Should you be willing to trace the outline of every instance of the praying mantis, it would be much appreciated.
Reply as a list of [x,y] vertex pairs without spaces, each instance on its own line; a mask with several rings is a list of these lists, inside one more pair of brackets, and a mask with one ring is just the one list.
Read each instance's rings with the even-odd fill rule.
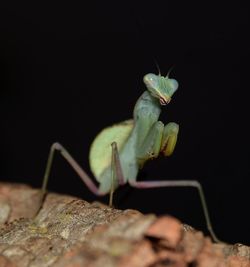
[[114,189],[127,183],[136,188],[173,187],[194,187],[198,190],[208,229],[214,241],[220,242],[213,230],[208,211],[203,190],[201,184],[195,180],[136,181],[137,176],[139,171],[148,160],[157,158],[161,152],[165,156],[170,156],[174,151],[180,126],[172,121],[165,125],[158,120],[163,106],[167,105],[178,88],[178,83],[175,79],[169,78],[169,74],[165,76],[150,73],[145,75],[143,79],[146,89],[139,98],[136,103],[133,112],[133,119],[127,120],[106,128],[100,132],[94,140],[90,148],[89,159],[91,171],[100,185],[98,187],[63,146],[59,143],[52,144],[47,161],[41,193],[44,198],[51,169],[55,151],[59,151],[66,160],[76,172],[89,189],[96,195],[101,196],[110,193],[110,199],[109,203],[112,207]]

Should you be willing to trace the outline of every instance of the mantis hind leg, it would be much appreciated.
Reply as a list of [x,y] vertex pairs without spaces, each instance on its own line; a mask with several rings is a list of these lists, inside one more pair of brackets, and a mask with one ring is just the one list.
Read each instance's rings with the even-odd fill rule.
[[[66,160],[79,176],[89,189],[90,191],[96,195],[101,196],[107,194],[101,190],[95,184],[92,180],[76,161],[70,154],[61,144],[56,142],[51,146],[47,162],[41,190],[41,204],[43,201],[46,193],[48,181],[51,171],[53,160],[55,155],[55,151],[59,151],[60,153]],[[117,145],[114,141],[112,144],[112,149],[111,172],[111,182],[109,205],[112,206],[113,199],[113,195],[115,188],[115,179],[117,179],[119,185],[126,183],[123,176],[118,153]]]
[[207,205],[204,192],[202,187],[200,183],[198,181],[194,180],[181,180],[161,181],[144,181],[146,182],[140,181],[132,181],[130,180],[129,182],[131,186],[138,188],[145,188],[166,187],[193,187],[197,189],[198,191],[202,206],[206,222],[207,228],[212,238],[215,242],[221,243],[221,242],[217,237],[213,229],[209,214]]
[[[130,179],[128,181],[131,186],[138,188],[145,188],[168,187],[193,187],[197,189],[199,194],[200,199],[207,227],[208,230],[212,238],[215,242],[221,243],[221,241],[217,237],[213,229],[209,214],[207,205],[204,192],[202,187],[200,183],[196,180],[182,180],[160,181],[138,181]],[[112,143],[112,167],[114,175],[116,175],[119,183],[124,183],[124,180],[120,162],[119,155],[117,150],[116,143]],[[112,202],[113,197],[112,195],[114,191],[114,187],[113,190],[111,185],[110,196]],[[165,126],[166,132],[173,129],[171,125],[170,129],[166,127],[167,125]],[[167,148],[171,153],[172,153],[171,149]],[[113,185],[114,183],[114,179],[112,183]],[[170,141],[170,143],[172,142],[174,141]],[[170,147],[173,148],[174,146]],[[169,136],[168,139],[169,141]],[[174,138],[176,137],[171,137]]]
[[89,189],[90,191],[99,196],[104,195],[94,183],[91,179],[76,161],[64,147],[60,144],[56,142],[56,143],[52,144],[49,154],[46,167],[42,186],[41,191],[41,204],[43,201],[46,193],[48,181],[50,174],[53,161],[55,152],[56,150],[60,152],[61,154],[76,172]]

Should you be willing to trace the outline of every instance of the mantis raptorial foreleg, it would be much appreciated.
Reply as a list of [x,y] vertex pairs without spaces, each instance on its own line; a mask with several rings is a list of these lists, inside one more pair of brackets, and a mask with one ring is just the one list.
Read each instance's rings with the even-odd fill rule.
[[139,163],[141,167],[145,164],[144,163],[150,159],[156,158],[158,157],[160,152],[162,152],[165,156],[169,156],[173,153],[177,139],[179,128],[178,124],[171,122],[164,126],[164,124],[160,121],[156,121],[152,126],[149,131],[148,134],[143,141],[138,147],[137,158]]
[[144,163],[149,159],[157,158],[159,156],[162,140],[162,136],[164,128],[164,124],[160,121],[156,121],[152,126],[148,133],[148,134],[142,144],[140,144],[137,154],[138,164],[139,162],[140,167],[143,167]]

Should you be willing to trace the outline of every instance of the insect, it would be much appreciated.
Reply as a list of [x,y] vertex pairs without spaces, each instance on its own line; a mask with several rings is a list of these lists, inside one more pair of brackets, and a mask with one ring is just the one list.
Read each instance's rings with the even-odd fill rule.
[[219,242],[212,228],[204,195],[202,188],[199,182],[195,180],[147,181],[136,181],[139,170],[149,159],[153,159],[158,157],[160,153],[166,156],[170,156],[174,151],[180,126],[172,121],[165,125],[159,120],[161,108],[169,103],[178,86],[178,82],[174,79],[165,76],[150,73],[145,75],[143,79],[146,89],[139,98],[136,103],[133,112],[133,119],[121,122],[106,128],[100,132],[94,140],[91,146],[89,156],[90,168],[100,185],[98,187],[62,145],[58,143],[54,143],[51,147],[45,172],[42,189],[42,196],[45,195],[49,176],[55,151],[58,150],[61,154],[77,173],[90,190],[95,194],[100,196],[110,193],[110,205],[112,205],[114,190],[119,186],[128,183],[133,187],[142,188],[187,186],[197,188],[199,193],[208,229],[212,237],[215,241]]

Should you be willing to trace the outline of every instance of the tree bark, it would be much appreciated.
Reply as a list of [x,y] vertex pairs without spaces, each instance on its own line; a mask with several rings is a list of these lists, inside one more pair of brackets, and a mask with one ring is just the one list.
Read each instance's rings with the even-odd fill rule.
[[203,267],[250,266],[250,248],[241,244],[230,245],[226,244],[215,244],[211,242],[210,238],[205,236],[200,232],[188,227],[184,227],[180,221],[169,216],[144,215],[135,210],[118,210],[99,203],[89,203],[83,200],[70,196],[49,193],[46,197],[43,206],[37,215],[40,199],[39,191],[24,185],[0,183],[0,267],[43,267],[48,266],[59,267],[76,267],[80,266],[93,267],[120,266],[139,267],[150,267],[173,266],[177,267],[192,266]]

